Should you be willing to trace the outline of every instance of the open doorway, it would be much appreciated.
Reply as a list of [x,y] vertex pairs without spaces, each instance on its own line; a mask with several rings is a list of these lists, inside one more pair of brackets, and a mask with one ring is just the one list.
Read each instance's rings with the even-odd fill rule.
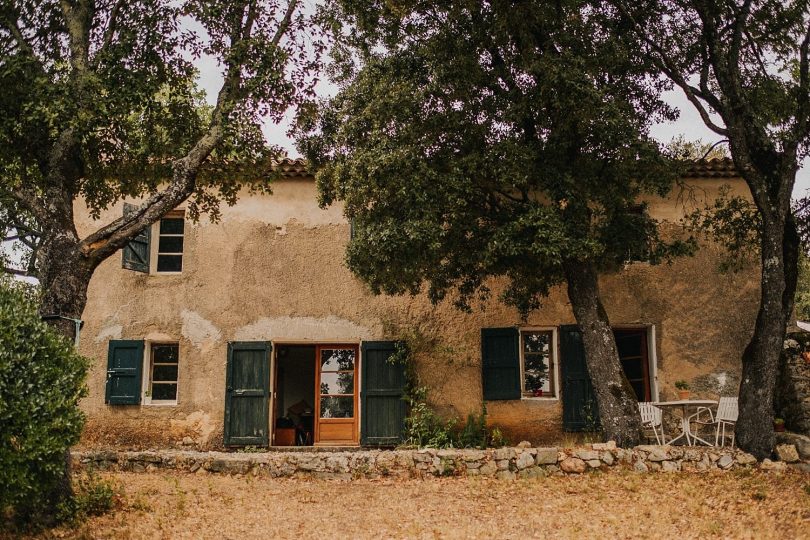
[[274,409],[273,420],[275,446],[310,446],[314,444],[314,427],[316,398],[315,393],[316,347],[312,345],[281,345],[276,348]]

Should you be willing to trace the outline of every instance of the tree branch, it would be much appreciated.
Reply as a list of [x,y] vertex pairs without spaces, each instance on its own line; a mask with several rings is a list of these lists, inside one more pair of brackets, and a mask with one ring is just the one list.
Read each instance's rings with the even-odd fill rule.
[[275,34],[271,41],[272,46],[278,46],[283,36],[289,28],[299,0],[290,0],[287,9],[283,18],[280,22]]
[[33,277],[29,272],[25,270],[21,270],[14,268],[3,266],[2,268],[3,272],[13,275],[24,277]]
[[117,0],[110,11],[108,23],[103,36],[101,44],[95,54],[93,59],[92,66],[93,68],[97,67],[99,61],[111,44],[117,28],[117,21],[119,13],[124,5],[126,4],[126,0]]
[[[207,132],[201,137],[187,154],[174,162],[171,182],[165,189],[151,196],[133,212],[114,221],[91,234],[80,242],[80,250],[92,261],[98,263],[124,246],[137,234],[175,208],[192,194],[196,188],[196,179],[202,165],[224,137],[224,129],[230,115],[241,96],[242,78],[242,65],[234,63],[229,59],[227,72],[218,96]],[[232,49],[237,47],[244,41],[249,40],[256,15],[255,11],[249,9],[246,18],[235,24],[231,30],[230,41]],[[278,38],[283,34],[282,27],[288,28],[297,0],[292,0],[276,34]],[[234,58],[226,54],[226,58]]]

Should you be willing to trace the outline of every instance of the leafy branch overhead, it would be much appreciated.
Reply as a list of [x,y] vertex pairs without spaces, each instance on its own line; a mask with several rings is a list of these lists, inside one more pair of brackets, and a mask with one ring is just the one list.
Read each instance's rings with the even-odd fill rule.
[[525,312],[537,307],[541,298],[563,279],[562,262],[588,259],[607,271],[642,253],[656,261],[689,251],[688,243],[665,241],[638,199],[643,194],[666,195],[678,170],[647,133],[652,120],[672,118],[673,112],[658,98],[659,82],[644,75],[645,65],[629,53],[635,44],[601,29],[610,22],[588,11],[583,2],[564,2],[556,7],[536,2],[510,6],[470,3],[448,6],[420,2],[401,10],[368,2],[344,2],[333,5],[335,19],[342,22],[345,34],[335,54],[342,89],[299,142],[318,171],[317,180],[324,206],[342,199],[347,216],[355,220],[356,234],[348,249],[348,265],[378,293],[417,293],[425,283],[431,298],[438,302],[452,290],[460,308],[490,295],[488,277],[504,276],[509,284],[502,297]]
[[[193,218],[206,211],[216,218],[220,201],[233,203],[243,184],[266,190],[268,175],[254,172],[280,155],[278,150],[267,145],[258,126],[264,117],[278,121],[287,109],[313,99],[314,73],[322,48],[314,27],[297,2],[255,1],[230,2],[145,0],[132,2],[79,0],[75,1],[0,2],[0,80],[6,89],[0,111],[0,203],[5,208],[1,218],[16,238],[21,215],[42,234],[25,236],[45,245],[63,229],[91,267],[116,251],[145,226],[193,195],[188,207]],[[95,216],[124,197],[147,197],[138,211],[103,226],[81,240],[74,231],[72,204],[80,198]],[[220,60],[224,80],[212,106],[194,84],[198,75],[192,61],[204,53]]]

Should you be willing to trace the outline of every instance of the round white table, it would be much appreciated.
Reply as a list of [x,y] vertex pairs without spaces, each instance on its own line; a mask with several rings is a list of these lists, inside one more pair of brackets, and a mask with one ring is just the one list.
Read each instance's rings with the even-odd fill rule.
[[688,411],[690,407],[706,407],[715,406],[719,403],[714,400],[677,400],[673,401],[654,402],[653,405],[664,410],[668,408],[681,408],[681,425],[682,433],[671,440],[666,444],[670,444],[682,438],[685,438],[689,446],[694,446],[694,441],[699,441],[708,446],[713,446],[712,444],[704,440],[691,431]]

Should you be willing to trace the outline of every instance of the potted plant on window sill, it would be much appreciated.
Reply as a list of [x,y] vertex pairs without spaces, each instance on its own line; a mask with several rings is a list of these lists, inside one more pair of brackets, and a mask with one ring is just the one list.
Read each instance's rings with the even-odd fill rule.
[[773,422],[774,430],[776,432],[784,432],[785,430],[785,423],[784,419],[780,418],[775,418]]
[[674,385],[677,390],[678,396],[680,400],[688,400],[691,394],[689,384],[684,380],[677,380]]

